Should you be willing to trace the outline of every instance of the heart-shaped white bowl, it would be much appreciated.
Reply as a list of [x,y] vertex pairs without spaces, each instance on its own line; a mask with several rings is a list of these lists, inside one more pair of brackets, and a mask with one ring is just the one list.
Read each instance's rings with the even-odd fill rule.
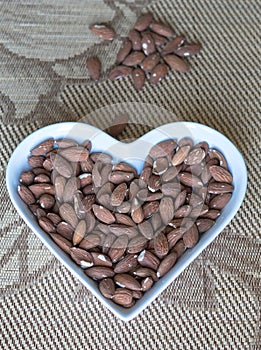
[[[128,321],[134,318],[162,292],[215,238],[228,224],[237,212],[244,198],[247,185],[247,172],[245,163],[239,151],[224,135],[209,127],[197,123],[187,122],[177,122],[163,125],[147,133],[137,140],[128,144],[120,142],[97,128],[83,123],[68,122],[55,124],[37,130],[20,143],[13,153],[9,161],[6,174],[7,187],[12,201],[18,212],[27,224],[49,249],[81,282],[85,286],[105,305],[117,316],[124,321]],[[234,191],[231,199],[214,225],[210,230],[203,234],[195,247],[186,251],[171,270],[164,276],[130,309],[126,309],[103,297],[100,293],[95,282],[86,276],[83,270],[73,262],[71,258],[60,249],[54,242],[39,226],[35,217],[18,195],[17,189],[21,172],[29,168],[27,161],[31,149],[41,142],[51,137],[55,139],[64,138],[71,138],[79,142],[90,139],[93,146],[92,151],[104,151],[110,153],[115,161],[124,160],[136,167],[139,173],[142,169],[144,159],[153,145],[167,138],[173,138],[178,140],[184,137],[190,137],[196,143],[202,141],[208,142],[209,146],[220,150],[226,157],[233,179]]]

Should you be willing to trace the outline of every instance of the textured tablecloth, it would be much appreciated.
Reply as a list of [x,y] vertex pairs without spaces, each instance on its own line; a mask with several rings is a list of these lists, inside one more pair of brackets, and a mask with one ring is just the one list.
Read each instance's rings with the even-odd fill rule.
[[[0,164],[1,168],[0,203],[0,349],[227,349],[260,349],[261,256],[260,173],[260,124],[261,120],[260,95],[260,30],[261,0],[167,0],[155,1],[125,0],[95,1],[43,0],[0,1],[0,105],[1,132]],[[8,196],[5,183],[5,171],[8,160],[16,145],[34,130],[54,122],[80,120],[87,115],[86,121],[104,129],[111,121],[112,115],[104,113],[104,117],[91,118],[90,113],[99,108],[125,102],[137,102],[166,109],[170,114],[159,109],[157,117],[149,118],[145,112],[140,114],[140,124],[156,126],[176,119],[203,123],[224,133],[241,151],[247,163],[249,178],[248,191],[242,207],[229,225],[209,247],[140,315],[128,323],[118,320],[69,273],[40,242],[19,217]],[[201,54],[191,61],[191,72],[185,76],[171,71],[166,80],[155,86],[147,84],[141,92],[135,91],[130,78],[112,82],[107,79],[108,73],[114,63],[117,50],[140,12],[146,8],[153,12],[156,18],[172,25],[177,34],[184,33],[190,41],[200,41],[204,48]],[[112,43],[103,43],[88,30],[89,23],[109,21],[118,33]],[[93,55],[100,57],[103,68],[101,82],[93,84],[86,69],[86,58]],[[125,130],[124,139],[138,137],[147,129],[143,125]]]

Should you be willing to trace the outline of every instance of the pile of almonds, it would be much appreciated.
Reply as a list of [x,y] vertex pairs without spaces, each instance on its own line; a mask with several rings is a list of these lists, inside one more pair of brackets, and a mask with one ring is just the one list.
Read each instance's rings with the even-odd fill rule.
[[32,150],[28,160],[31,169],[21,173],[18,193],[36,217],[40,226],[56,243],[66,253],[85,271],[86,275],[95,280],[103,296],[125,307],[132,307],[154,283],[168,272],[187,248],[192,248],[198,241],[202,233],[207,231],[213,226],[221,211],[230,199],[233,191],[232,178],[225,157],[216,149],[211,148],[203,141],[194,145],[191,139],[184,138],[179,140],[167,139],[153,146],[145,160],[143,169],[139,175],[134,167],[125,162],[114,163],[110,154],[92,151],[92,145],[90,139],[80,144],[70,139],[47,139]]
[[[110,73],[109,78],[115,80],[126,76],[131,75],[135,88],[141,90],[145,82],[146,78],[153,84],[157,84],[167,75],[169,68],[182,73],[188,72],[190,68],[189,64],[184,58],[195,55],[201,50],[201,45],[196,43],[190,44],[186,43],[186,39],[183,35],[175,36],[174,30],[165,24],[154,21],[152,13],[146,13],[138,19],[133,29],[129,30],[128,38],[123,44],[117,55],[116,66]],[[91,31],[105,40],[113,40],[114,36],[114,32],[111,27],[105,24],[98,24],[90,26]],[[87,67],[93,80],[98,80],[101,68],[101,63],[97,57],[92,57],[87,60]]]

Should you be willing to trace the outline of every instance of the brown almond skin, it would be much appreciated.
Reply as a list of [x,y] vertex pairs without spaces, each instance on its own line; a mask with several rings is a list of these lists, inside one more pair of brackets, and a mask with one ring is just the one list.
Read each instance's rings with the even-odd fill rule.
[[144,71],[140,68],[135,68],[131,73],[134,86],[137,91],[141,90],[143,87],[145,83],[145,79],[146,79]]
[[74,147],[70,147],[62,149],[59,151],[59,155],[66,159],[67,161],[72,162],[79,162],[87,160],[90,152],[85,148],[81,146],[76,146],[78,147],[72,146]]
[[136,237],[132,238],[129,242],[127,249],[127,252],[130,253],[138,253],[142,251],[142,250],[146,248],[148,240],[147,239],[147,238],[142,235],[137,235]]
[[99,283],[99,289],[102,295],[106,298],[111,299],[113,296],[115,292],[115,285],[114,281],[110,278],[103,278]]
[[130,307],[132,306],[133,296],[132,291],[129,290],[125,288],[117,288],[112,298],[114,302],[125,307]]
[[152,53],[145,58],[140,65],[140,66],[145,72],[149,72],[154,69],[154,68],[160,61],[160,57],[158,53]]
[[122,63],[124,60],[129,54],[132,48],[132,44],[130,40],[127,39],[122,45],[122,46],[119,51],[117,55],[116,62],[118,64]]
[[70,254],[70,250],[72,246],[72,243],[65,238],[58,234],[54,233],[50,233],[50,235],[58,246],[65,252],[68,254]]
[[186,248],[191,248],[195,246],[199,239],[199,235],[197,226],[194,224],[184,233],[183,237],[183,241]]
[[182,57],[186,57],[193,56],[197,54],[201,51],[202,47],[201,44],[188,44],[177,48],[175,51],[175,54]]
[[153,158],[163,157],[168,155],[169,154],[176,148],[177,144],[173,139],[169,139],[162,141],[153,146],[150,150],[149,155]]
[[163,64],[164,63],[160,63],[152,69],[150,77],[150,81],[152,84],[156,84],[162,80],[164,79],[168,72],[168,68],[167,65]]
[[168,26],[162,23],[158,22],[152,22],[150,25],[150,29],[154,32],[165,37],[171,37],[175,34],[173,30]]
[[139,282],[133,277],[131,275],[124,273],[126,274],[117,274],[114,276],[114,280],[116,284],[123,288],[126,288],[134,291],[138,291],[141,290],[141,286]]
[[199,233],[202,233],[208,231],[215,223],[215,221],[210,219],[201,218],[196,220],[196,225]]
[[165,235],[161,232],[154,238],[154,246],[155,254],[161,259],[168,254],[169,250],[168,241]]
[[87,268],[93,266],[93,260],[92,255],[88,252],[80,248],[73,247],[70,249],[70,253],[73,260],[79,265],[83,268]]
[[90,254],[92,255],[93,263],[96,266],[101,266],[112,267],[112,263],[110,258],[106,255],[100,252],[91,252]]
[[128,37],[132,44],[132,46],[133,50],[138,51],[140,51],[142,47],[141,46],[141,36],[139,32],[137,30],[133,29],[129,31]]
[[167,225],[173,219],[174,215],[174,206],[172,198],[168,197],[163,197],[161,201],[160,200],[159,210],[161,218],[164,224]]
[[156,49],[155,46],[154,40],[150,32],[144,32],[143,34],[142,32],[142,37],[141,41],[142,49],[146,56],[147,56],[155,52]]
[[59,208],[59,213],[62,219],[69,223],[74,229],[76,227],[78,223],[78,219],[75,212],[73,208],[70,204],[66,203],[63,203]]
[[94,266],[89,268],[88,267],[85,271],[85,274],[95,280],[101,280],[101,279],[113,277],[115,273],[114,273],[113,269],[109,267],[99,266]]
[[126,273],[131,271],[137,267],[138,263],[137,259],[138,255],[136,254],[126,254],[125,257],[115,264],[114,271],[116,273]]
[[115,222],[115,218],[113,214],[106,208],[102,206],[96,205],[98,204],[93,204],[92,207],[93,212],[96,217],[102,222],[106,223],[107,224],[111,224]]
[[174,265],[178,257],[176,253],[170,253],[162,260],[158,268],[157,273],[157,277],[161,277],[165,275],[166,273],[170,271],[170,270]]
[[213,165],[209,167],[209,169],[210,173],[215,180],[219,182],[231,183],[233,180],[233,178],[230,172],[226,169],[220,166],[214,165]]
[[52,221],[46,217],[40,217],[38,221],[40,226],[45,232],[50,233],[55,233],[56,231],[55,227]]
[[121,78],[125,77],[131,74],[132,70],[132,68],[124,65],[120,65],[112,69],[112,70],[109,75],[109,79],[112,80],[117,80]]
[[143,292],[147,291],[153,286],[154,282],[152,278],[150,277],[146,277],[142,280],[141,285],[141,289]]
[[35,174],[31,171],[24,171],[26,172],[22,172],[20,176],[20,180],[19,180],[23,185],[27,185],[27,186],[32,184],[33,183],[35,178]]
[[34,204],[36,200],[34,195],[32,191],[27,187],[25,185],[21,184],[22,185],[18,185],[18,193],[21,198],[27,205]]
[[144,60],[145,56],[141,51],[134,51],[127,56],[123,62],[124,65],[132,67],[133,66],[135,66],[139,64]]
[[168,42],[164,48],[161,53],[162,56],[169,55],[167,54],[173,53],[182,45],[184,44],[185,40],[186,40],[184,35],[180,35],[178,36],[172,40]]
[[165,37],[156,33],[152,33],[154,32],[151,33],[155,43],[155,45],[161,47],[161,46],[166,44],[168,41],[169,40]]
[[141,266],[150,268],[154,270],[157,270],[160,263],[160,260],[154,254],[147,250],[143,250],[139,255],[138,258],[138,262],[139,262]]
[[73,174],[73,169],[70,163],[64,158],[60,155],[58,154],[51,154],[50,159],[52,163],[54,168],[56,169],[59,174],[66,178],[70,178]]
[[87,67],[88,70],[92,80],[97,81],[99,80],[100,76],[101,68],[101,64],[100,60],[96,57],[91,57],[89,58],[88,58],[86,63]]
[[37,184],[33,184],[29,186],[29,190],[33,193],[36,199],[39,199],[41,195],[46,194],[55,195],[55,193],[54,186],[51,184],[44,183],[41,183]]
[[114,39],[115,33],[113,29],[111,27],[106,24],[92,24],[94,25],[90,25],[89,28],[92,32],[94,34],[98,36],[102,39],[104,40],[108,40],[110,41]]
[[172,70],[182,73],[187,73],[190,69],[189,63],[174,55],[170,54],[165,56],[164,57],[165,62],[169,65]]
[[148,26],[149,26],[153,19],[153,14],[149,13],[147,13],[142,15],[141,15],[136,22],[134,26],[135,29],[141,32],[142,31],[146,30]]
[[208,192],[214,194],[219,194],[232,192],[234,190],[234,186],[230,184],[223,182],[213,182],[208,185]]
[[35,156],[39,155],[43,155],[47,153],[52,150],[54,143],[54,139],[52,138],[49,139],[39,144],[30,151],[31,155]]
[[222,210],[226,205],[229,201],[231,199],[232,195],[231,193],[221,193],[223,194],[219,194],[212,198],[209,203],[209,208],[212,209]]

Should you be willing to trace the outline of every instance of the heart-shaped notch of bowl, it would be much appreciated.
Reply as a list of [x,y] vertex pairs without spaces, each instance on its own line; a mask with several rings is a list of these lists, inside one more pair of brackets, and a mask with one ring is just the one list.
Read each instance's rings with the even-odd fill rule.
[[[190,122],[177,122],[166,124],[152,130],[133,142],[129,143],[123,143],[113,138],[99,129],[84,123],[67,122],[55,124],[41,128],[30,135],[19,144],[13,153],[9,161],[6,174],[6,181],[9,194],[14,205],[20,215],[31,229],[70,272],[119,318],[125,321],[131,320],[149,305],[215,238],[228,224],[237,212],[244,198],[247,185],[247,171],[243,158],[237,148],[224,135],[209,127],[201,124]],[[222,152],[227,160],[230,171],[233,175],[234,193],[213,227],[201,235],[199,242],[192,249],[187,249],[170,271],[165,275],[131,308],[124,308],[103,297],[98,289],[97,284],[85,274],[83,270],[65,253],[60,249],[48,235],[39,226],[35,217],[18,195],[17,188],[21,172],[28,169],[27,158],[33,148],[41,142],[50,138],[58,139],[63,138],[71,138],[80,143],[90,138],[92,144],[92,151],[102,151],[112,154],[114,162],[123,161],[127,162],[134,166],[139,173],[143,167],[144,160],[152,146],[159,142],[169,138],[180,139],[184,137],[189,137],[196,143],[206,140],[211,148],[215,148]]]

